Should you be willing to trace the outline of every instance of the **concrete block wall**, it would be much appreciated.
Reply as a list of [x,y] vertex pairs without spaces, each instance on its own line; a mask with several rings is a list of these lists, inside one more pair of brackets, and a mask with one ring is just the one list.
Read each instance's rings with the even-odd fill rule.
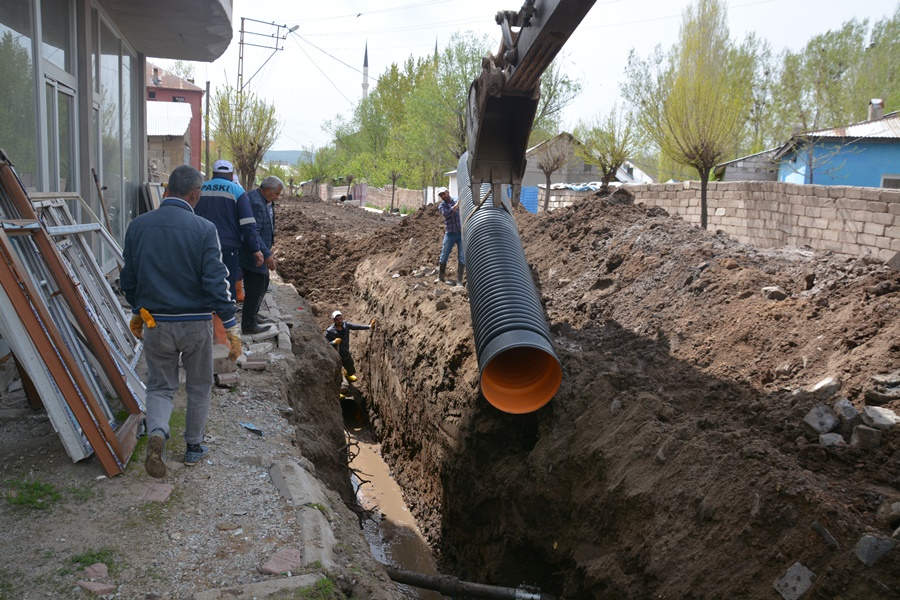
[[[777,247],[787,245],[807,245],[817,249],[852,255],[870,253],[886,261],[900,251],[900,190],[846,186],[827,186],[795,184],[779,182],[742,181],[738,182],[710,182],[707,191],[708,229],[721,230],[740,241],[762,247]],[[671,214],[679,214],[688,222],[700,225],[700,183],[693,181],[671,184],[650,184],[625,186],[635,197],[635,202],[664,208]]]

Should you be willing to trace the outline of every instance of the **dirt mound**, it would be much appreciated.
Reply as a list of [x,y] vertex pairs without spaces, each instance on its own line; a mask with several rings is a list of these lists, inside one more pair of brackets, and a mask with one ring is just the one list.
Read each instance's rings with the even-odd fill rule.
[[[588,198],[566,209],[539,216],[515,212],[564,370],[564,383],[552,402],[536,413],[514,417],[495,410],[480,397],[466,292],[433,281],[443,227],[437,208],[430,206],[399,222],[380,222],[370,235],[360,235],[371,217],[350,211],[355,223],[328,232],[333,258],[300,268],[302,287],[317,281],[314,302],[342,305],[352,315],[377,316],[382,324],[378,333],[360,337],[355,353],[384,452],[446,568],[463,577],[503,585],[531,583],[566,597],[770,597],[774,581],[798,560],[818,575],[809,597],[873,598],[900,594],[900,551],[895,550],[869,569],[856,559],[853,548],[864,534],[889,537],[898,524],[876,513],[900,498],[900,432],[885,431],[878,449],[826,448],[805,434],[802,419],[820,401],[829,406],[843,396],[860,410],[878,375],[895,371],[900,363],[900,280],[896,272],[873,260],[817,253],[801,248],[764,251],[691,226],[661,210]],[[290,221],[281,216],[278,247],[287,262],[307,256],[312,246],[294,247],[282,228]],[[833,396],[807,390],[828,376],[841,383]],[[900,402],[888,398],[884,406],[900,412]]]

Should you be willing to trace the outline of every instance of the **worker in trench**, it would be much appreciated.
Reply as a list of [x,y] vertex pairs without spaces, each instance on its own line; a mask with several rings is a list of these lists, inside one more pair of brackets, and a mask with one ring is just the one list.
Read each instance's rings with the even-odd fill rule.
[[352,355],[350,351],[350,331],[355,330],[375,330],[376,324],[376,319],[372,319],[369,325],[359,324],[349,322],[343,320],[342,311],[336,310],[330,315],[334,323],[326,329],[325,334],[326,339],[339,353],[347,380],[351,383],[357,381],[356,371]]
[[461,240],[461,224],[459,212],[459,202],[454,200],[446,187],[440,187],[437,194],[441,199],[438,208],[443,216],[445,223],[445,231],[439,261],[439,280],[452,285],[453,281],[445,278],[447,262],[454,244],[457,248],[458,262],[456,285],[463,286],[464,265],[465,263]]
[[133,313],[129,329],[142,341],[147,368],[146,393],[146,428],[149,435],[145,467],[151,477],[160,478],[166,475],[165,448],[170,435],[170,420],[174,406],[173,399],[179,384],[179,358],[184,368],[187,405],[184,435],[186,446],[183,462],[187,466],[197,465],[209,452],[203,444],[213,381],[213,312],[222,320],[230,347],[229,357],[233,362],[242,354],[241,339],[235,316],[236,304],[229,291],[228,271],[221,259],[221,251],[215,225],[195,214],[193,210],[200,198],[203,178],[200,172],[184,164],[173,170],[169,178],[167,196],[158,209],[136,217],[127,229],[123,247],[124,262],[120,276],[121,287]]

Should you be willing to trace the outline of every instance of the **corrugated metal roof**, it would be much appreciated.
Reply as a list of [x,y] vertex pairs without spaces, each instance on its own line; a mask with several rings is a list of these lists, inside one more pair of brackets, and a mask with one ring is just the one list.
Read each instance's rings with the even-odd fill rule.
[[803,136],[824,137],[855,138],[891,138],[900,139],[900,111],[886,115],[878,120],[866,121],[850,125],[810,132]]
[[150,101],[146,103],[147,113],[147,136],[181,136],[185,134],[192,118],[191,105],[183,102],[164,102]]

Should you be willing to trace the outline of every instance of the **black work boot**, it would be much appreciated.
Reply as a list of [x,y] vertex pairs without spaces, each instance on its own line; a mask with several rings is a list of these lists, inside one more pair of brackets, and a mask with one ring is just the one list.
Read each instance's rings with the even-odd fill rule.
[[440,282],[445,282],[446,263],[439,263],[439,277],[438,277]]
[[457,283],[458,287],[463,285],[463,280],[465,265],[462,263],[458,263],[457,279]]

